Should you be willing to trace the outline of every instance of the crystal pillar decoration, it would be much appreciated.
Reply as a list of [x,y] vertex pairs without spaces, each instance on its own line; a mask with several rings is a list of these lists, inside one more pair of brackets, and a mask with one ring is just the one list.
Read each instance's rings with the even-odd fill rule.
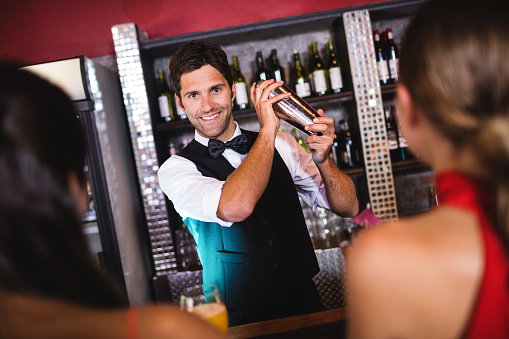
[[133,23],[112,26],[112,32],[121,85],[131,136],[139,183],[142,196],[152,250],[152,254],[156,275],[160,276],[176,271],[177,264],[168,220],[168,216],[164,194],[160,188],[157,179],[158,164],[146,89],[140,55],[139,41],[147,40],[146,34],[138,29],[138,27]]
[[375,57],[370,16],[367,10],[344,12],[343,19],[346,39],[358,116],[368,188],[372,209],[376,216],[381,220],[398,219],[395,193],[394,181],[392,173],[392,166],[388,146],[385,119],[380,86]]

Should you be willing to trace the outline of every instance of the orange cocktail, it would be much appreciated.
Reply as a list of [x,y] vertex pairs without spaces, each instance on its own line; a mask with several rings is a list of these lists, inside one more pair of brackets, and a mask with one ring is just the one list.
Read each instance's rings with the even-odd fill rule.
[[203,319],[211,323],[225,333],[228,331],[228,317],[226,309],[217,286],[204,284],[205,285],[199,285],[186,288],[181,294],[180,306],[181,310],[185,310],[194,313]]
[[221,330],[226,333],[228,330],[228,318],[226,308],[223,303],[217,303],[207,303],[201,304],[194,306],[191,312],[195,313],[202,318],[206,320]]

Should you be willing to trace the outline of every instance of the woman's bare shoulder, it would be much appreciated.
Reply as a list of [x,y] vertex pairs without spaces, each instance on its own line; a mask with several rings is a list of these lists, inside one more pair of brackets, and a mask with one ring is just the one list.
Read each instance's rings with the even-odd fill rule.
[[[383,333],[390,337],[408,337],[409,334],[426,333],[431,336],[447,337],[457,335],[461,329],[473,301],[481,267],[475,224],[471,216],[444,209],[388,223],[360,232],[348,252],[347,257],[349,299],[353,320],[352,325],[358,337],[363,337],[358,333],[368,333],[367,337]],[[439,324],[446,318],[448,322],[435,333],[432,324]]]

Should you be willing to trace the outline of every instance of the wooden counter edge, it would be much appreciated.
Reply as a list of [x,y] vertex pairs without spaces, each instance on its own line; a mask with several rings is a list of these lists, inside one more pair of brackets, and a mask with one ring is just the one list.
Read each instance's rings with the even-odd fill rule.
[[332,323],[344,320],[347,318],[347,308],[340,308],[308,314],[285,318],[277,319],[231,327],[228,332],[228,337],[234,339],[252,338],[259,336],[290,331],[302,328]]

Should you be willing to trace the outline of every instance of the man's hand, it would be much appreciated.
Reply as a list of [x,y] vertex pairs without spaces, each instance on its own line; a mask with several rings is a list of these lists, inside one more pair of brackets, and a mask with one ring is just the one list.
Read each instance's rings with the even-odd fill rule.
[[250,97],[256,111],[261,129],[266,128],[273,129],[274,133],[279,129],[280,123],[279,118],[275,114],[272,105],[282,99],[289,97],[291,93],[281,94],[273,97],[269,99],[269,95],[272,90],[282,85],[283,81],[275,82],[271,79],[263,82],[257,87],[255,82],[251,87],[250,92]]
[[316,110],[320,117],[314,119],[314,124],[306,126],[306,130],[322,134],[320,135],[314,134],[309,136],[305,140],[312,155],[313,160],[317,166],[325,186],[327,198],[330,207],[333,212],[344,217],[354,217],[358,212],[358,201],[354,184],[349,176],[339,170],[329,154],[335,138],[335,131],[333,118],[325,117],[322,109]]
[[[313,157],[313,161],[317,164],[321,164],[329,157],[329,153],[335,138],[335,133],[334,120],[329,117],[324,117],[324,111],[318,108],[317,113],[321,116],[313,120],[314,124],[305,126],[307,131],[311,131],[316,133],[306,138],[305,141]],[[319,131],[322,135],[316,135]]]

